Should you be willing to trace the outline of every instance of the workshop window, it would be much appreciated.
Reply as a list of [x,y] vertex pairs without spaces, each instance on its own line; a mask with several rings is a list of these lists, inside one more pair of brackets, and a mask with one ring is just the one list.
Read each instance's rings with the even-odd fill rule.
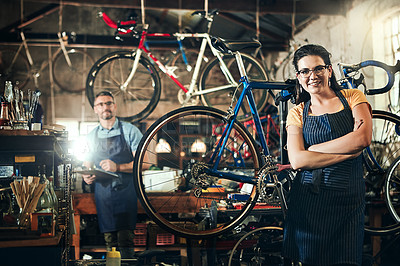
[[[400,11],[387,17],[387,19],[383,21],[384,37],[384,62],[392,65],[396,64],[397,60],[400,60]],[[400,76],[399,73],[396,73],[394,85],[389,94],[389,102],[391,111],[396,112],[400,112],[400,95],[399,80]]]

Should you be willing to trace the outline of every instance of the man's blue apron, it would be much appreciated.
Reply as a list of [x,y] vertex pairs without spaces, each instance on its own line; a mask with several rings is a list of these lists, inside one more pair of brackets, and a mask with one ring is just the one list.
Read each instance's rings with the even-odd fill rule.
[[[290,192],[288,207],[288,214],[285,225],[283,256],[308,264],[319,265],[328,265],[345,263],[361,265],[363,237],[365,198],[364,200],[365,186],[363,177],[362,158],[360,156],[354,159],[347,160],[325,168],[298,172]],[[336,92],[345,109],[333,114],[326,114],[319,116],[309,116],[310,100],[305,104],[303,115],[303,133],[306,147],[338,138],[354,130],[354,123],[351,109],[347,101],[341,92]]]
[[[135,228],[137,215],[137,198],[133,182],[132,173],[126,173],[118,172],[119,177],[112,180],[96,180],[95,185],[95,194],[96,206],[101,233]],[[94,147],[93,154],[94,162],[97,168],[101,168],[99,162],[105,159],[109,159],[118,164],[128,163],[133,161],[133,157],[130,146],[126,143],[121,122],[119,122],[120,135],[108,138],[98,138],[98,127],[95,133]]]

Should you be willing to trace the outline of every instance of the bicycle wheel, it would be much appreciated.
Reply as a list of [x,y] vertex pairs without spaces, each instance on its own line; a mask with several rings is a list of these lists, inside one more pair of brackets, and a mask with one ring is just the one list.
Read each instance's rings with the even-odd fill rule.
[[[212,237],[231,230],[246,217],[253,207],[258,196],[256,175],[260,165],[261,157],[252,138],[242,124],[235,122],[218,165],[214,164],[215,158],[211,156],[220,140],[215,129],[226,125],[226,113],[213,108],[198,106],[180,108],[168,113],[152,124],[143,137],[136,152],[134,167],[134,181],[139,200],[149,216],[161,227],[170,232],[184,237],[197,238],[203,238]],[[246,184],[241,188],[239,181],[233,181],[234,177],[247,177],[252,183]],[[160,139],[164,140],[164,149],[158,144]],[[219,170],[220,176],[210,173],[214,170]],[[165,170],[146,170],[163,168]]]
[[255,229],[243,235],[231,250],[228,262],[228,266],[235,265],[283,265],[283,258],[280,256],[283,243],[283,227],[268,226]]
[[[384,193],[385,177],[392,164],[400,154],[400,117],[394,114],[383,111],[373,110],[373,132],[371,145],[363,151],[363,156],[365,169],[366,195],[366,200],[367,206],[365,215],[370,216],[374,208],[380,207],[389,208],[386,204],[384,198]],[[387,219],[380,225],[372,224],[368,222],[365,225],[366,232],[377,235],[387,234],[393,232],[397,226],[395,220]]]
[[294,54],[293,53],[286,57],[281,67],[282,69],[282,77],[285,82],[288,79],[296,79],[296,74],[294,66],[292,65],[293,59]]
[[[232,76],[236,84],[230,84],[220,68],[220,63],[218,58],[213,59],[205,68],[200,78],[200,86],[199,88],[200,92],[205,92],[200,96],[204,105],[217,108],[226,111],[232,102],[232,96],[236,101],[239,96],[242,88],[239,88],[237,92],[236,91],[240,77],[240,75],[236,61],[233,55],[224,55],[223,60]],[[267,76],[261,64],[254,58],[246,54],[241,54],[247,74],[250,80],[267,80]],[[258,111],[261,112],[268,100],[269,93],[265,90],[253,90],[253,92]],[[239,120],[244,121],[251,118],[250,108],[243,103],[238,118]],[[206,92],[208,90],[215,90],[216,91]]]
[[85,84],[90,68],[94,63],[93,58],[87,53],[83,51],[74,49],[67,50],[68,57],[71,62],[71,66],[68,65],[66,58],[61,49],[57,54],[54,59],[52,68],[54,81],[61,90],[73,93],[81,92],[85,90]]
[[400,230],[400,173],[400,157],[398,157],[393,163],[389,169],[385,180],[385,184],[384,188],[385,192],[385,199],[389,209],[389,211],[392,217],[398,224]]
[[[199,52],[198,50],[192,49],[185,49],[185,54],[188,64],[188,65],[185,64],[182,53],[180,52],[174,57],[171,63],[171,66],[176,66],[177,68],[175,72],[174,73],[178,76],[178,80],[185,86],[189,87],[192,77],[194,69],[196,65]],[[207,56],[203,55],[202,62],[208,63],[209,59]]]
[[4,80],[10,80],[13,85],[17,85],[21,89],[28,83],[30,76],[30,66],[28,61],[26,57],[20,52],[18,54],[16,50],[6,48],[1,50],[0,51],[0,77]]
[[101,91],[106,90],[113,93],[115,101],[118,107],[117,112],[117,116],[123,120],[133,122],[139,121],[147,117],[155,108],[160,98],[161,90],[161,85],[159,76],[154,66],[153,66],[148,59],[141,57],[135,75],[131,80],[126,89],[121,88],[131,72],[135,56],[135,52],[125,51],[116,51],[108,54],[99,59],[92,67],[88,75],[86,83],[86,90],[88,99],[92,107],[94,103],[95,95]]

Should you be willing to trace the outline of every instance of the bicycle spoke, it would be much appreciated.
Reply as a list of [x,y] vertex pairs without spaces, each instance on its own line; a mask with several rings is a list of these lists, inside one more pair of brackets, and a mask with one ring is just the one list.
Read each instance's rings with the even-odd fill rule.
[[88,77],[87,88],[89,102],[93,105],[94,97],[100,90],[110,90],[114,95],[118,107],[116,115],[124,120],[133,121],[137,121],[143,119],[153,111],[159,100],[161,92],[160,81],[157,73],[152,65],[144,58],[140,59],[136,72],[129,82],[126,81],[130,75],[135,57],[128,51],[118,51],[120,52],[111,53],[98,60],[94,67],[92,67],[91,72]]
[[[249,178],[254,178],[258,164],[259,156],[250,136],[246,134],[243,128],[236,123],[228,138],[218,165],[212,165],[210,160],[217,146],[221,141],[215,134],[215,127],[224,124],[224,116],[212,109],[201,107],[182,108],[188,112],[178,113],[181,109],[174,111],[172,116],[162,118],[152,125],[156,130],[149,129],[143,138],[138,148],[139,153],[135,162],[137,171],[135,177],[136,185],[140,192],[142,203],[155,221],[168,230],[181,235],[201,236],[214,235],[227,230],[244,217],[242,213],[248,211],[252,201],[256,194],[254,183],[247,192],[246,200],[239,199],[235,204],[239,204],[243,209],[234,210],[233,217],[221,216],[215,228],[209,225],[209,219],[214,221],[215,214],[210,213],[210,206],[227,205],[235,201],[227,196],[229,192],[234,193],[240,190],[238,182],[230,180],[230,176],[241,177],[245,180]],[[153,165],[160,168],[166,166],[176,173],[162,195],[162,202],[150,195],[154,193],[149,186],[147,179],[151,178],[152,188],[156,184],[160,187],[168,183],[158,176],[151,176],[156,172],[147,172],[148,165]],[[157,153],[157,146],[160,138],[168,142],[170,148],[168,153]],[[164,213],[173,213],[177,208],[181,211],[180,217],[166,217]],[[215,170],[220,174],[214,175],[210,173]],[[252,155],[246,157],[245,151]]]

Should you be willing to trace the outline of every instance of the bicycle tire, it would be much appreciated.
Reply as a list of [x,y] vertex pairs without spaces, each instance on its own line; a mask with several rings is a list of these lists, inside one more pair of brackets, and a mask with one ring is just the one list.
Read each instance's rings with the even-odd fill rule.
[[385,181],[384,192],[386,204],[388,205],[389,211],[392,217],[398,224],[400,230],[400,213],[399,209],[400,203],[399,199],[400,187],[400,157],[398,157],[392,164],[388,171]]
[[90,67],[93,66],[94,62],[93,58],[89,54],[84,51],[79,50],[75,49],[71,49],[67,51],[67,53],[72,65],[70,68],[61,49],[54,58],[52,66],[53,76],[54,81],[61,90],[72,93],[79,93],[85,90],[85,85],[86,79],[89,73]]
[[296,79],[296,74],[294,66],[292,64],[294,53],[292,53],[286,57],[285,58],[280,66],[277,71],[277,73],[281,72],[282,78],[285,81],[289,79]]
[[[374,208],[374,205],[382,206],[386,206],[390,212],[389,206],[385,204],[384,195],[385,177],[396,158],[400,156],[400,148],[397,144],[400,140],[400,117],[394,114],[385,111],[373,110],[373,132],[371,145],[369,147],[371,154],[365,148],[363,155],[365,169],[366,193],[366,200],[367,206]],[[386,235],[400,230],[399,226],[393,221],[388,220],[387,222],[378,227],[373,226],[368,223],[365,224],[365,231],[372,235]],[[367,207],[366,209],[366,215],[369,215]]]
[[[177,53],[171,62],[171,66],[176,66],[177,68],[175,72],[174,72],[177,76],[179,81],[185,86],[188,88],[191,82],[192,76],[196,65],[199,52],[198,50],[192,49],[185,49],[185,55],[187,59],[188,65],[186,65],[183,59],[183,56],[181,52]],[[207,56],[203,55],[202,62],[208,63],[209,59]],[[201,67],[200,69],[200,74],[201,72]]]
[[13,83],[12,84],[17,86],[21,89],[27,84],[30,78],[30,66],[27,58],[20,51],[17,55],[17,50],[7,48],[0,50],[0,76],[4,81],[9,80]]
[[[194,238],[205,238],[217,236],[232,229],[244,219],[255,205],[258,195],[257,184],[249,185],[245,199],[228,198],[228,194],[234,193],[240,190],[238,182],[231,181],[213,176],[208,176],[204,172],[212,166],[201,164],[209,161],[211,153],[218,142],[218,138],[214,133],[213,126],[226,125],[226,113],[214,108],[199,106],[192,106],[178,109],[170,112],[159,119],[151,125],[142,138],[137,149],[134,164],[134,182],[138,197],[143,207],[147,213],[159,226],[172,233],[183,237]],[[256,175],[261,162],[260,154],[252,138],[242,124],[235,121],[230,136],[234,136],[237,142],[233,143],[227,143],[227,147],[231,149],[245,147],[242,151],[238,150],[234,155],[228,152],[226,157],[222,157],[217,169],[232,173],[248,174],[256,181]],[[163,171],[150,172],[146,171],[152,164],[160,168],[167,166],[173,171],[173,177],[168,179],[161,177],[167,174]],[[163,138],[170,143],[171,148],[168,153],[157,153],[158,138]],[[199,137],[204,141],[206,149],[200,152],[193,151],[193,144]],[[243,155],[240,167],[236,166],[236,159]],[[217,215],[217,202],[220,209],[224,201],[226,210],[220,210]],[[161,193],[154,190],[156,186],[165,191]],[[172,215],[178,211],[179,215]],[[234,204],[237,208],[231,208]],[[245,158],[243,153],[247,153]]]
[[[278,239],[272,239],[268,239],[269,244],[272,244],[276,248],[277,244],[280,246],[279,250],[278,248],[278,253],[281,253],[281,246],[282,246],[283,242],[283,228],[274,226],[266,226],[268,227],[263,227],[255,229],[245,234],[240,238],[231,251],[230,254],[228,261],[228,266],[232,266],[232,261],[238,249],[248,249],[250,248],[245,245],[241,246],[243,241],[247,240],[248,237],[262,231],[269,230],[269,231],[276,230],[282,234],[282,238],[278,237]],[[275,264],[275,262],[273,265],[282,265],[283,261],[282,257],[280,263]],[[259,245],[260,237],[258,237],[255,245]],[[261,265],[271,265],[270,263],[265,264],[265,260],[261,260],[264,262]],[[272,241],[279,240],[279,243],[274,243],[270,242]],[[251,250],[259,252],[259,250],[254,248]],[[243,265],[245,264],[241,264],[241,260],[239,265]],[[268,254],[263,253],[264,256]],[[260,265],[261,264],[254,264],[256,265]],[[262,248],[266,248],[265,246]]]
[[[239,97],[241,90],[240,88],[235,95],[236,85],[232,84],[228,84],[228,82],[220,67],[220,62],[218,58],[215,58],[207,65],[201,75],[199,85],[200,83],[199,90],[200,92],[221,86],[229,86],[229,88],[213,92],[207,93],[201,95],[202,103],[206,106],[217,108],[226,111],[230,105],[233,97]],[[246,54],[241,54],[248,77],[250,81],[252,80],[267,81],[267,75],[261,64],[251,56]],[[234,80],[238,82],[241,77],[237,65],[234,55],[224,55],[223,60],[225,63]],[[270,95],[267,90],[255,90],[253,92],[258,112],[261,112],[268,101]],[[239,112],[237,119],[241,121],[245,121],[251,119],[250,107],[243,104]]]
[[131,51],[117,51],[108,54],[99,59],[92,67],[88,75],[86,82],[86,89],[87,97],[91,106],[93,107],[96,94],[103,90],[108,90],[114,95],[114,99],[118,107],[117,112],[117,116],[122,120],[130,122],[137,122],[146,118],[155,108],[160,100],[161,90],[161,84],[159,76],[155,68],[148,59],[141,57],[135,75],[132,79],[126,90],[122,91],[120,87],[129,75],[136,55],[136,53]]

